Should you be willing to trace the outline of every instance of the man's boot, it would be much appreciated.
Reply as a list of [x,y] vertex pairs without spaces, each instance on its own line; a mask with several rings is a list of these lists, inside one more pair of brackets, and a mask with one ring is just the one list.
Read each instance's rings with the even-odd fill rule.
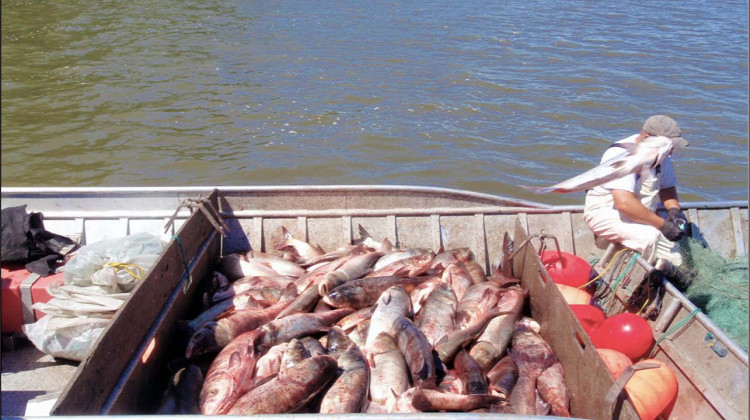
[[681,267],[677,267],[667,260],[663,258],[659,258],[655,264],[655,268],[663,272],[665,277],[679,290],[684,293],[690,284],[687,274]]

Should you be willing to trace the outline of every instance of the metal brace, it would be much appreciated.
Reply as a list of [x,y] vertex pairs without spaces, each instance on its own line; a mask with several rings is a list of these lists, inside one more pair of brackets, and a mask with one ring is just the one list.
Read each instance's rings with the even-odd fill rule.
[[618,403],[625,399],[627,397],[623,391],[625,386],[636,371],[648,369],[658,368],[661,366],[656,363],[639,363],[627,367],[606,393],[604,401],[605,407],[608,407],[611,414],[611,418],[615,419],[619,417]]
[[191,214],[197,209],[201,210],[212,225],[223,237],[227,237],[225,231],[229,231],[229,227],[224,222],[220,214],[209,200],[200,195],[198,199],[190,198],[184,199],[179,205],[165,226],[165,234],[171,226],[173,226],[178,213],[183,207],[189,209]]
[[556,248],[559,255],[561,255],[560,250],[559,243],[556,237],[553,235],[545,234],[542,230],[542,234],[536,234],[528,236],[507,258],[508,260],[512,260],[516,255],[528,245],[533,238],[539,239],[540,243],[540,247],[537,254],[541,256],[546,247],[545,240],[548,238],[552,239],[555,243]]

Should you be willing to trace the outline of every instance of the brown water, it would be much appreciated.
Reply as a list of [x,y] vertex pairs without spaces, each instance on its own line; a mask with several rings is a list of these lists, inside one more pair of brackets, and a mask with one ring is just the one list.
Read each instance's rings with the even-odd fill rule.
[[469,2],[143,1],[102,3],[90,1],[2,1],[2,186],[88,186],[370,184],[427,185],[463,189],[558,204],[582,204],[584,193],[536,196],[518,185],[551,185],[593,167],[609,143],[635,133],[650,114],[666,113],[676,118],[692,145],[674,156],[682,200],[748,200],[748,37],[747,2],[672,2],[656,8],[647,2],[622,2],[608,8],[581,1],[545,1]]

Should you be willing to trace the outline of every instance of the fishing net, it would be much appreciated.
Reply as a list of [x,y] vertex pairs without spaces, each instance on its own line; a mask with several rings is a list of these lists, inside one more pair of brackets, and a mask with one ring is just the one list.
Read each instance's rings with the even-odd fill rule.
[[702,242],[692,238],[685,238],[680,244],[686,270],[685,277],[687,288],[684,294],[712,320],[721,329],[747,351],[748,347],[748,255],[731,258],[726,258],[705,246]]

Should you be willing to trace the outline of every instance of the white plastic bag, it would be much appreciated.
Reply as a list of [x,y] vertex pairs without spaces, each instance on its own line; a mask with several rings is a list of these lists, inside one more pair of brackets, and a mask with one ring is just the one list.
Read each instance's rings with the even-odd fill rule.
[[164,249],[165,243],[159,238],[147,233],[139,233],[121,238],[109,239],[82,247],[75,255],[63,268],[65,284],[82,286],[97,285],[107,288],[113,293],[132,290],[139,281],[156,261]]
[[70,318],[51,315],[45,315],[35,323],[22,325],[23,331],[31,342],[40,350],[55,357],[59,357],[72,360],[82,361],[91,349],[98,338],[109,323],[109,319],[93,318]]
[[82,247],[63,268],[64,283],[51,285],[46,289],[52,298],[46,303],[36,303],[31,307],[45,312],[45,316],[33,324],[24,325],[23,330],[36,347],[43,352],[57,357],[82,361],[116,312],[126,300],[133,288],[142,280],[164,250],[166,243],[157,237],[145,232],[120,238],[102,241]]

